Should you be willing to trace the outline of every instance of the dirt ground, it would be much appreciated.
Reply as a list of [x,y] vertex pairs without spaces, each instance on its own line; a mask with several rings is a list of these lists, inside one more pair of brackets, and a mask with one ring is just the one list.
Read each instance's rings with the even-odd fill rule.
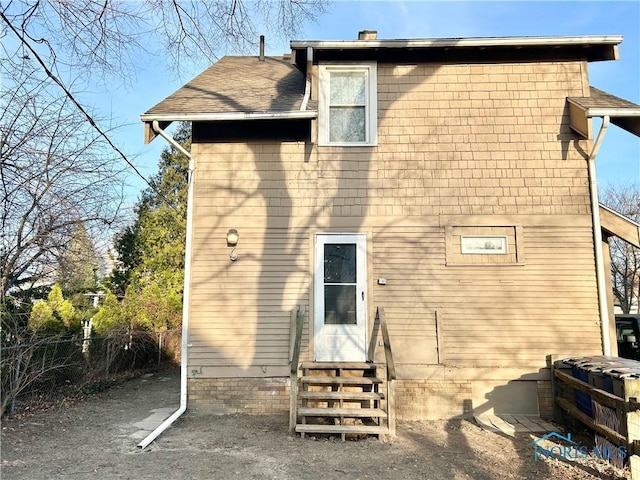
[[602,461],[593,459],[570,461],[551,459],[533,461],[533,436],[518,432],[514,438],[489,432],[466,420],[434,422],[401,422],[398,426],[398,437],[387,441],[372,439],[342,442],[338,439],[289,437],[287,433],[288,416],[194,416],[187,414],[180,419],[144,451],[136,447],[139,441],[178,406],[179,390],[179,371],[170,371],[146,376],[126,382],[94,396],[75,402],[67,402],[45,411],[10,418],[2,420],[0,477],[4,480],[25,479],[177,479],[182,480],[211,479],[347,480],[356,479],[423,480],[434,479],[628,479],[628,471],[615,469]]

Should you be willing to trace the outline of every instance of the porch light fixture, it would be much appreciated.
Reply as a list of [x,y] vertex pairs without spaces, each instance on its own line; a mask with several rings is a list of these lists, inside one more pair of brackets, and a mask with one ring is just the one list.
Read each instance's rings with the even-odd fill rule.
[[226,238],[228,247],[232,247],[232,250],[229,256],[231,261],[236,261],[238,257],[235,253],[235,249],[237,245],[239,237],[238,231],[235,229],[229,229],[227,233],[227,237]]

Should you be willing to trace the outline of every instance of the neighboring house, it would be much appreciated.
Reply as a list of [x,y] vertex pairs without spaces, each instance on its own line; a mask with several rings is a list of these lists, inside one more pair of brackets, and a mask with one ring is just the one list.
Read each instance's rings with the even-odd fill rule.
[[395,401],[397,417],[408,419],[448,418],[474,412],[550,414],[552,409],[547,355],[597,355],[616,347],[605,292],[597,289],[604,270],[600,240],[597,195],[591,195],[590,156],[595,151],[590,117],[601,116],[637,135],[639,107],[589,87],[587,62],[616,59],[621,36],[533,37],[385,40],[366,30],[354,41],[291,41],[291,57],[226,56],[143,115],[148,142],[173,121],[193,122],[191,195],[185,306],[188,407],[195,412],[266,413],[289,410],[291,318],[300,305],[306,314],[300,360],[330,363],[386,361],[375,310],[384,308],[396,370]]

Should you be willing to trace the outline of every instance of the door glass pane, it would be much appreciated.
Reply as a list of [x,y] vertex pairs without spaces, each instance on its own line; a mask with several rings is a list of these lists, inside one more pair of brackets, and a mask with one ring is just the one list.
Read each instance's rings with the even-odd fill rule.
[[331,324],[353,325],[357,324],[356,307],[356,285],[325,285],[325,315],[324,324]]
[[324,244],[324,283],[356,283],[356,244]]

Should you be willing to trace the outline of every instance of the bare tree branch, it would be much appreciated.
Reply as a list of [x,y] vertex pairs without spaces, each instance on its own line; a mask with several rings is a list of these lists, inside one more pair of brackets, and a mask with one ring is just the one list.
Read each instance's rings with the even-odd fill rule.
[[[617,237],[609,239],[611,258],[612,280],[614,295],[618,301],[623,313],[631,313],[634,308],[638,311],[640,295],[640,250]],[[640,190],[635,186],[629,185],[607,186],[601,197],[603,203],[614,210],[636,221],[640,221]]]
[[147,180],[113,139],[112,130],[102,126],[100,115],[81,101],[84,91],[98,84],[108,87],[115,80],[130,85],[141,63],[142,55],[154,50],[157,56],[170,58],[177,71],[184,62],[203,66],[217,59],[221,53],[244,51],[258,43],[257,25],[263,25],[273,32],[288,36],[297,31],[302,24],[324,11],[326,0],[281,0],[277,2],[232,0],[187,1],[179,0],[142,0],[135,2],[124,0],[11,0],[0,5],[0,69],[5,87],[0,93],[0,196],[2,200],[0,250],[0,301],[13,288],[39,280],[46,281],[53,271],[75,225],[81,221],[91,233],[117,220],[123,200],[121,192],[125,169],[134,173],[154,189],[153,183]]

